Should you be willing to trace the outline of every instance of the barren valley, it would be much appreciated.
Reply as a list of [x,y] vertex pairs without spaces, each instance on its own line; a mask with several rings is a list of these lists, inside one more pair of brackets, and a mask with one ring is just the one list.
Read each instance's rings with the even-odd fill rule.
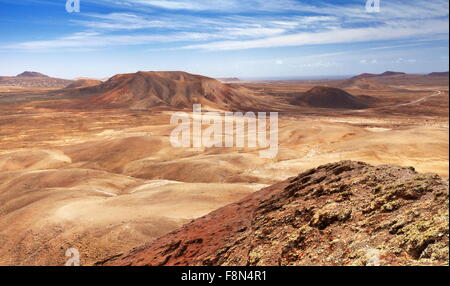
[[[418,173],[434,173],[448,181],[449,168],[448,113],[449,103],[448,74],[416,75],[396,74],[368,75],[342,80],[291,81],[234,81],[225,83],[206,77],[180,72],[141,72],[134,74],[118,75],[104,82],[85,79],[77,82],[67,82],[65,86],[45,84],[31,84],[32,78],[21,85],[10,79],[0,84],[0,265],[65,265],[65,251],[70,248],[80,249],[82,265],[92,265],[154,241],[190,222],[220,208],[242,200],[259,190],[287,180],[318,166],[346,160],[359,161],[375,166],[385,164],[413,167]],[[258,148],[174,148],[169,141],[174,126],[170,122],[171,115],[177,111],[192,112],[192,104],[201,104],[205,110],[230,111],[279,112],[279,147],[277,156],[272,159],[260,158]],[[305,264],[328,264],[321,258],[305,260]],[[442,256],[428,264],[442,264]],[[129,257],[123,258],[126,264],[133,264]],[[448,204],[448,184],[444,191]],[[223,265],[238,260],[224,260]],[[287,264],[293,260],[282,257]],[[274,260],[267,260],[267,264],[274,264]]]

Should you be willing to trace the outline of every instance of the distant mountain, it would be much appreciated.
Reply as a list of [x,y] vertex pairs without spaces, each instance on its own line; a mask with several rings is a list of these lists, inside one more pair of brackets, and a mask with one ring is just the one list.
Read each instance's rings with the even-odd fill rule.
[[39,77],[48,77],[46,78],[50,77],[41,73],[28,71],[26,71],[16,76],[17,77],[34,77],[32,78]]
[[354,96],[341,89],[329,87],[321,86],[317,86],[298,96],[293,99],[292,103],[296,105],[304,105],[312,107],[324,108],[345,109],[362,109],[370,107],[366,103]]
[[0,86],[7,86],[28,87],[32,87],[53,88],[64,88],[74,82],[70,80],[56,78],[52,78],[48,76],[41,73],[35,72],[26,71],[14,77],[8,76],[4,77],[0,77]]
[[402,75],[406,75],[406,73],[402,72],[387,71],[383,73],[378,76],[387,76]]
[[356,77],[340,81],[333,85],[333,87],[349,89],[355,89],[374,90],[380,90],[389,89],[389,87],[383,84],[370,79],[371,78],[354,78]]
[[380,77],[389,76],[402,75],[406,75],[406,73],[401,72],[387,71],[386,72],[379,74],[365,73],[352,77],[355,78],[367,78]]
[[215,78],[218,80],[222,82],[237,82],[242,81],[238,78],[234,78],[236,77],[232,78]]
[[362,74],[352,77],[353,78],[369,78],[378,76],[377,74],[367,73],[362,73]]
[[449,77],[449,73],[448,71],[446,72],[433,72],[429,74],[428,75],[428,76],[437,77]]

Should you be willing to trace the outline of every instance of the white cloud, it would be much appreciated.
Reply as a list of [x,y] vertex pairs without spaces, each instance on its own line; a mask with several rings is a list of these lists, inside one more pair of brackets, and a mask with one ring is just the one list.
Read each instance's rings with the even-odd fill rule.
[[413,64],[417,62],[417,60],[415,59],[405,59],[401,57],[398,58],[392,61],[392,63],[397,64],[405,64],[405,63],[409,64]]
[[131,30],[147,28],[162,27],[166,27],[170,24],[166,21],[156,20],[149,19],[146,17],[130,13],[112,13],[108,14],[84,14],[83,16],[90,18],[90,20],[74,20],[73,22],[77,24],[81,25],[85,27],[92,28],[100,30]]
[[338,65],[335,61],[318,61],[316,62],[315,62],[299,64],[298,67],[314,69],[317,68],[327,68],[335,66],[339,66]]
[[[427,1],[423,0],[410,1],[402,0],[382,1],[382,13],[365,13],[365,4],[336,5],[319,2],[312,4],[291,0],[251,0],[245,1],[233,0],[100,0],[96,2],[127,8],[127,12],[119,12],[106,14],[92,13],[81,13],[78,19],[70,22],[80,27],[80,33],[39,41],[29,41],[4,45],[2,48],[26,49],[27,50],[51,48],[96,48],[129,45],[147,45],[163,42],[191,42],[180,48],[215,51],[219,50],[234,50],[345,43],[406,39],[411,38],[418,41],[426,39],[439,39],[448,40],[448,0]],[[211,11],[219,11],[213,16],[197,15],[196,11]],[[154,13],[151,7],[157,7],[170,10],[165,13]],[[266,11],[263,13],[252,15],[254,11]],[[301,15],[300,11],[307,11],[308,15]],[[171,10],[190,10],[175,12]],[[245,16],[239,13],[245,10]],[[172,45],[171,49],[178,48]]]
[[[361,28],[340,28],[316,32],[307,32],[284,34],[289,30],[276,27],[263,27],[259,25],[252,24],[242,27],[211,28],[203,32],[183,32],[124,34],[105,34],[96,30],[80,32],[50,40],[25,42],[3,46],[3,48],[31,50],[36,50],[56,48],[84,48],[105,47],[129,45],[145,45],[157,43],[165,43],[186,41],[187,42],[205,42],[207,43],[185,45],[179,48],[213,51],[220,50],[235,50],[313,45],[365,42],[402,39],[441,34],[448,35],[448,27],[445,20],[433,20],[420,22],[399,22],[394,27],[385,25],[377,27]],[[125,21],[132,21],[133,16],[116,14],[108,17],[125,19]],[[123,22],[119,22],[115,25],[127,25]]]
[[242,12],[265,11],[276,12],[285,11],[308,12],[316,14],[323,14],[336,17],[347,17],[353,19],[377,19],[383,21],[387,19],[424,19],[432,17],[443,17],[448,16],[448,0],[399,0],[381,1],[381,13],[367,13],[365,9],[365,1],[354,2],[348,5],[327,3],[326,1],[286,0],[213,0],[215,1],[207,0],[85,0],[83,1],[101,2],[117,6],[133,7],[139,9],[143,7],[155,7],[170,10],[209,11],[230,12]]
[[248,0],[244,1],[240,0],[213,0],[215,1],[207,0],[122,0],[125,4],[133,6],[138,5],[143,5],[156,7],[171,10],[209,11],[253,11],[284,11],[293,9],[298,6],[298,2],[291,0],[273,0],[269,1],[265,0]]
[[284,33],[286,31],[285,29],[275,28],[266,28],[262,27],[258,28],[247,27],[245,28],[226,28],[222,30],[224,34],[222,35],[224,36],[229,35],[238,36],[255,37],[259,37],[276,35]]
[[205,6],[204,3],[192,1],[175,1],[153,0],[139,0],[137,1],[132,1],[134,2],[163,8],[168,9],[173,9],[177,10],[181,9],[190,10],[204,10],[208,8],[210,6]]
[[165,43],[191,40],[210,40],[213,35],[194,33],[182,33],[171,34],[170,36],[158,35],[101,35],[97,33],[77,33],[52,40],[40,41],[33,41],[25,42],[3,46],[3,48],[12,49],[16,49],[34,51],[45,51],[53,49],[69,48],[74,49],[78,48],[82,49],[89,48],[101,48],[115,46],[121,46],[144,45],[155,43]]
[[430,21],[409,23],[411,22],[400,23],[399,21],[396,26],[390,26],[384,25],[379,27],[343,29],[343,28],[314,33],[310,32],[292,34],[253,40],[243,41],[223,41],[201,44],[189,45],[182,48],[187,49],[214,50],[237,50],[259,48],[264,48],[283,47],[340,43],[357,42],[365,42],[385,40],[402,39],[412,37],[422,36],[432,34],[448,34],[448,22],[445,20],[434,20]]

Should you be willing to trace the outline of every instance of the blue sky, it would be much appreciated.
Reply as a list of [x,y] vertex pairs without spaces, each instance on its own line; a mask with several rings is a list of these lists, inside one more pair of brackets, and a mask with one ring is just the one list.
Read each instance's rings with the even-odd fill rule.
[[89,77],[103,78],[119,73],[135,72],[141,70],[179,70],[216,77],[266,78],[344,75],[391,70],[419,73],[448,70],[449,35],[448,0],[381,0],[381,11],[377,13],[368,13],[365,8],[366,0],[308,1],[292,0],[81,0],[81,13],[67,13],[65,8],[66,0],[0,0],[0,75],[14,75],[26,70],[32,70],[63,78]]

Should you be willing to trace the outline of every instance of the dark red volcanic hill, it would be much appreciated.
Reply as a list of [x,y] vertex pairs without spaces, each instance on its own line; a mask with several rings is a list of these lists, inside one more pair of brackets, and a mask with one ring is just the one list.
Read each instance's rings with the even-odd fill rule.
[[391,76],[402,75],[406,75],[406,73],[401,72],[387,71],[386,72],[379,74],[365,73],[358,75],[352,78],[367,78],[380,77]]
[[378,76],[389,76],[402,75],[406,75],[406,73],[402,72],[387,71],[383,73]]
[[201,104],[206,107],[221,109],[238,109],[244,106],[254,106],[259,103],[259,100],[252,96],[252,92],[244,88],[234,87],[224,84],[217,80],[203,76],[175,71],[177,72],[141,72],[130,74],[120,74],[97,86],[80,89],[80,93],[94,95],[89,100],[88,106],[105,107],[116,107],[123,108],[144,109],[161,106],[180,108],[192,108],[192,104]]
[[292,103],[298,105],[306,105],[312,107],[325,108],[348,109],[363,109],[369,107],[366,103],[352,95],[343,90],[336,88],[321,86],[317,86],[306,92],[298,96],[294,99]]
[[432,174],[418,174],[414,169],[388,165],[374,167],[360,162],[344,161],[318,167],[303,173],[294,179],[288,180],[257,192],[239,202],[226,206],[192,222],[173,232],[168,234],[145,246],[135,249],[127,254],[119,255],[98,263],[104,265],[168,266],[173,265],[199,266],[204,265],[272,266],[281,265],[448,265],[449,226],[448,205],[448,181]]
[[16,76],[17,77],[48,77],[48,76],[41,73],[35,72],[26,71]]

